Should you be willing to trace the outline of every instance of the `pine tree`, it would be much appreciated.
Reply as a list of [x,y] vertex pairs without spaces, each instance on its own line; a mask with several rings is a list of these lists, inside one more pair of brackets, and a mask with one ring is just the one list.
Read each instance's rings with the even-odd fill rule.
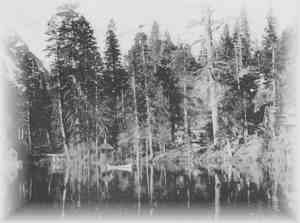
[[240,27],[242,46],[242,62],[244,66],[246,66],[248,65],[251,58],[251,54],[250,47],[251,44],[248,20],[246,10],[244,7],[241,12],[240,19]]
[[181,107],[182,101],[182,95],[180,87],[180,78],[178,74],[175,69],[174,70],[172,65],[177,48],[173,43],[168,32],[166,32],[162,41],[161,46],[161,51],[160,66],[157,75],[158,79],[161,84],[163,88],[163,94],[166,99],[167,103],[165,104],[169,105],[168,111],[168,115],[170,124],[170,128],[172,141],[175,141],[176,132],[181,124],[182,120],[182,111]]
[[88,21],[71,7],[66,6],[59,9],[55,16],[49,21],[47,35],[49,36],[47,50],[48,56],[52,58],[52,68],[54,83],[59,83],[54,85],[58,92],[58,109],[62,109],[61,113],[62,117],[61,129],[65,130],[66,143],[88,141],[93,140],[95,132],[95,117],[94,113],[96,105],[96,99],[95,90],[97,83],[96,78],[101,72],[102,61],[98,50],[96,41],[93,30]]
[[[159,26],[157,22],[153,22],[151,33],[149,40],[150,55],[152,70],[152,74],[148,80],[149,86],[149,98],[151,102],[150,106],[151,106],[152,122],[152,129],[154,137],[154,141],[158,148],[160,152],[166,151],[165,150],[167,142],[169,142],[171,134],[170,129],[169,119],[169,115],[168,110],[170,101],[166,94],[164,87],[166,84],[164,81],[168,80],[165,78],[169,73],[165,74],[164,71],[168,71],[162,69],[162,63],[161,65],[163,55],[162,48],[162,41],[160,38]],[[169,42],[165,42],[165,47],[168,47],[167,44],[172,44]],[[170,37],[165,37],[169,39],[166,41],[170,41]],[[149,155],[152,156],[152,154]]]
[[242,65],[244,67],[248,66],[251,58],[251,52],[250,47],[251,43],[250,36],[249,27],[246,10],[245,8],[242,8],[240,15],[235,25],[234,30],[233,39],[234,43],[238,49],[239,50],[241,51],[241,55]]
[[134,73],[135,93],[136,97],[134,98],[136,106],[137,113],[138,125],[140,128],[140,140],[145,140],[145,152],[150,159],[153,155],[154,146],[154,139],[153,132],[155,131],[154,126],[156,119],[153,114],[155,110],[155,103],[154,99],[157,95],[156,91],[158,88],[157,84],[156,79],[153,73],[153,63],[151,63],[151,52],[147,43],[147,37],[145,33],[137,33],[135,38],[135,42],[133,46],[130,51],[130,55],[129,60],[130,73]]
[[31,140],[33,146],[39,146],[45,143],[49,145],[50,142],[44,142],[49,139],[50,123],[49,116],[50,114],[49,107],[51,104],[48,92],[46,86],[46,77],[47,73],[43,72],[42,68],[38,64],[38,60],[32,53],[28,52],[23,57],[21,67],[23,71],[22,80],[21,80],[26,88],[25,92],[25,97],[27,98],[29,115],[28,118],[29,118],[30,134]]
[[282,31],[280,38],[278,42],[278,48],[276,56],[277,60],[276,59],[278,82],[279,91],[278,89],[279,98],[278,102],[279,108],[279,112],[285,112],[285,110],[289,105],[290,107],[294,106],[297,100],[295,92],[297,88],[297,81],[294,81],[297,76],[295,72],[297,63],[296,61],[297,57],[297,52],[296,43],[297,39],[296,37],[297,35],[295,30],[291,28],[287,28]]
[[161,51],[161,42],[160,37],[159,26],[157,22],[154,22],[152,26],[151,34],[149,40],[149,45],[151,53],[151,58],[153,62],[154,69],[154,73],[158,72],[157,71],[157,66],[159,62],[159,59]]
[[273,49],[275,49],[277,44],[278,39],[276,31],[276,21],[274,16],[272,10],[270,10],[267,16],[267,24],[264,30],[265,33],[264,33],[262,45],[263,45],[262,56],[262,72],[269,75],[272,69],[272,59]]
[[[153,67],[153,65],[156,66],[156,64],[151,64],[150,62],[151,54],[149,56],[149,52],[147,44],[147,37],[145,34],[140,40],[139,38],[141,48],[142,66],[142,70],[144,77],[144,84],[145,92],[144,92],[146,111],[146,128],[147,140],[146,153],[146,157],[148,157],[148,152],[149,154],[149,158],[152,159],[153,157],[153,120],[154,118],[152,114],[152,102],[151,93],[153,92],[154,88],[153,81],[154,75],[152,71]],[[150,70],[149,68],[150,65]]]
[[234,56],[234,46],[233,41],[231,37],[229,32],[229,28],[228,24],[225,24],[222,35],[221,36],[219,50],[220,56],[221,58],[219,59],[227,61],[232,59]]
[[278,70],[279,72],[283,72],[287,67],[288,69],[288,64],[292,58],[291,57],[290,52],[293,34],[293,31],[290,29],[286,29],[282,31],[280,38],[278,41],[278,48],[277,52],[278,64]]
[[175,121],[175,125],[178,126],[178,133],[183,130],[183,141],[186,145],[190,143],[190,116],[189,114],[191,109],[190,102],[191,98],[190,97],[190,90],[193,86],[192,81],[190,81],[192,76],[191,73],[195,72],[195,60],[191,53],[191,48],[187,45],[180,45],[177,50],[173,52],[172,70],[176,74],[171,78],[174,78],[173,80],[171,79],[171,84],[175,86],[175,88],[172,93],[176,93],[176,99],[172,97],[170,101],[173,105],[170,108],[171,111],[176,108],[175,113],[171,117],[171,123],[173,126],[172,122]]
[[233,40],[234,44],[237,44],[238,40],[238,36],[240,31],[239,32],[240,28],[239,25],[239,21],[238,18],[235,22],[233,29]]
[[105,50],[104,55],[105,66],[104,73],[104,83],[105,81],[104,90],[104,94],[107,99],[108,104],[107,105],[110,109],[113,114],[109,131],[110,136],[109,140],[112,145],[117,145],[117,137],[122,126],[121,123],[124,123],[125,115],[125,93],[128,86],[129,79],[127,74],[123,68],[121,64],[121,54],[118,40],[116,34],[116,27],[114,21],[110,20],[108,27],[108,30],[106,34]]
[[119,47],[119,43],[115,31],[116,33],[116,26],[114,20],[111,19],[109,22],[108,29],[106,35],[106,42],[105,46],[106,46],[104,57],[105,63],[105,69],[112,72],[115,72],[121,68],[121,62],[120,55],[121,55]]
[[251,43],[247,16],[246,9],[242,8],[240,15],[236,23],[234,30],[234,37],[235,59],[235,71],[237,83],[237,87],[239,91],[242,102],[243,116],[243,138],[246,138],[248,134],[248,129],[247,112],[248,108],[247,92],[248,88],[243,85],[243,87],[241,83],[245,78],[242,77],[247,74],[248,74],[248,70],[247,70],[249,66],[252,62],[251,51]]
[[273,136],[276,135],[276,115],[277,105],[278,97],[277,99],[278,93],[277,94],[278,88],[278,78],[276,70],[276,51],[278,38],[276,32],[276,23],[275,19],[273,15],[272,9],[271,8],[267,16],[267,24],[265,28],[265,32],[262,45],[263,45],[262,58],[262,72],[266,75],[267,79],[268,82],[271,87],[272,91],[272,102],[273,106],[272,107],[269,111],[270,111],[269,118],[270,118],[269,127],[271,131]]
[[217,134],[219,130],[218,110],[217,103],[216,88],[216,84],[214,80],[213,79],[213,75],[212,71],[215,58],[213,42],[212,25],[212,13],[211,9],[207,9],[205,21],[206,38],[208,55],[207,61],[208,59],[207,67],[209,71],[209,78],[210,96],[210,100],[209,98],[212,117],[213,141],[214,145],[218,144]]

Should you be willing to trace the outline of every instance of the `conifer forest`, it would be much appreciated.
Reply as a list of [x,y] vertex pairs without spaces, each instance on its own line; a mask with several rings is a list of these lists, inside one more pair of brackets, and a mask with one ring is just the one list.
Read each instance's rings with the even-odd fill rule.
[[294,180],[296,143],[296,89],[295,76],[297,64],[297,28],[292,26],[278,27],[279,19],[270,6],[262,21],[263,33],[257,37],[246,6],[240,8],[238,16],[219,18],[216,10],[208,5],[199,8],[198,18],[187,22],[187,29],[197,28],[192,42],[176,36],[161,26],[159,18],[150,24],[141,24],[131,31],[132,35],[128,49],[124,50],[122,39],[127,35],[118,31],[120,21],[113,19],[96,22],[106,26],[104,41],[99,41],[97,26],[89,21],[89,15],[80,11],[80,5],[60,3],[44,23],[44,46],[40,49],[46,56],[42,59],[22,37],[17,30],[6,34],[2,41],[0,62],[1,72],[1,137],[4,177],[3,191],[5,216],[12,219],[44,217],[65,218],[83,216],[94,219],[100,218],[104,219],[141,216],[145,219],[162,216],[198,219],[219,219],[230,216],[269,218],[273,217],[293,219],[296,213]]

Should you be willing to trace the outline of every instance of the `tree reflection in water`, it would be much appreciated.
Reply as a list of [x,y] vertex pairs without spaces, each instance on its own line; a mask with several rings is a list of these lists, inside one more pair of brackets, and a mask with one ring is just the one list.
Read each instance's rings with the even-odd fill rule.
[[[178,167],[173,168],[163,165],[149,165],[142,168],[141,184],[137,185],[137,176],[136,171],[104,170],[97,166],[70,168],[66,171],[56,172],[51,172],[45,168],[34,168],[28,173],[31,173],[27,180],[27,190],[30,195],[26,197],[28,204],[42,204],[49,209],[62,209],[62,215],[69,216],[76,210],[101,211],[102,215],[107,215],[111,213],[123,215],[160,215],[167,214],[169,210],[179,210],[184,213],[189,209],[196,214],[198,209],[209,210],[211,216],[217,218],[229,212],[234,208],[243,208],[251,213],[261,214],[266,210],[272,213],[287,214],[286,196],[285,187],[268,168],[264,167],[257,163],[246,166],[224,166],[220,168],[212,167],[195,167],[191,170]],[[149,172],[149,179],[147,179],[147,167]],[[31,206],[27,204],[24,209]]]

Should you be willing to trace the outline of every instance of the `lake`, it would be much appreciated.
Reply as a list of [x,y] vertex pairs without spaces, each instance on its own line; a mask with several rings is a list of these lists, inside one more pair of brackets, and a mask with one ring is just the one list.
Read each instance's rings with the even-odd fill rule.
[[263,218],[267,216],[287,218],[291,218],[292,214],[288,206],[287,193],[289,189],[285,182],[280,182],[280,178],[276,178],[270,169],[256,162],[248,166],[238,167],[231,165],[221,168],[208,168],[197,166],[186,168],[182,165],[161,163],[156,165],[143,166],[139,181],[135,170],[104,170],[95,165],[85,166],[76,164],[71,168],[54,171],[46,167],[38,167],[30,166],[19,178],[18,192],[23,205],[10,217],[14,219],[26,217],[35,218],[46,216],[50,218],[71,218],[84,216],[95,219],[101,218],[140,217],[148,216],[152,217],[191,218],[198,217],[212,219],[228,217],[246,217]]

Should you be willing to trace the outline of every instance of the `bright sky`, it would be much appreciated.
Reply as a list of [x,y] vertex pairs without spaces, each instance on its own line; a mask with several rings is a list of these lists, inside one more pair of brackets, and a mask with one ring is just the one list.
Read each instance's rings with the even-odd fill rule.
[[[0,19],[0,24],[4,25],[17,31],[29,46],[31,50],[43,60],[45,60],[43,51],[42,50],[45,46],[45,33],[47,26],[47,22],[54,13],[57,7],[66,2],[75,2],[79,4],[79,10],[91,23],[95,31],[99,46],[103,48],[106,29],[109,19],[112,18],[116,21],[122,52],[126,53],[132,43],[134,35],[138,30],[137,27],[141,24],[151,24],[155,19],[160,25],[162,33],[167,29],[170,33],[172,38],[175,42],[179,40],[179,35],[182,40],[189,42],[197,39],[201,33],[197,28],[192,30],[186,29],[186,25],[190,20],[199,19],[201,16],[201,8],[208,0],[76,0],[5,0],[1,0]],[[208,1],[215,10],[215,15],[217,18],[226,17],[233,17],[238,15],[243,3],[247,9],[251,33],[254,40],[260,38],[265,24],[265,17],[271,4],[278,21],[280,31],[286,26],[295,25],[298,19],[297,14],[297,0],[213,0]],[[147,33],[150,29],[149,25],[145,30]]]

